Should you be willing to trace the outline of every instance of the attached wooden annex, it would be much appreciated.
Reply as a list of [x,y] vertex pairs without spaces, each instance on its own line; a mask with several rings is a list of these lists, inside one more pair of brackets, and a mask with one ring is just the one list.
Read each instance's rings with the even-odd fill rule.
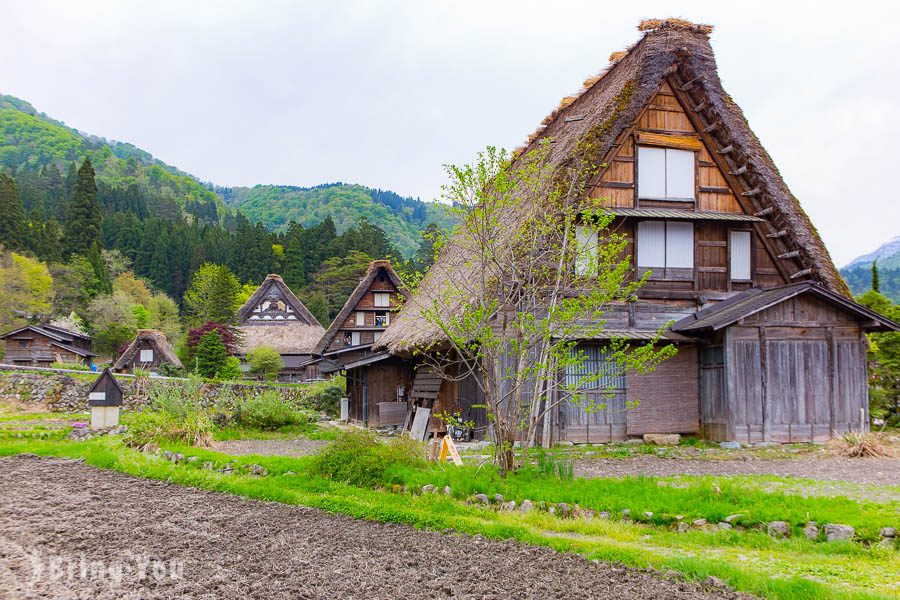
[[149,329],[141,329],[113,366],[115,372],[133,373],[137,369],[148,371],[152,373],[158,373],[163,364],[176,368],[183,368],[182,364],[164,333],[160,331]]
[[[679,353],[649,374],[606,377],[602,388],[613,395],[606,412],[586,412],[578,406],[562,404],[552,415],[546,429],[553,441],[600,442],[649,433],[693,433],[715,440],[762,441],[807,441],[827,438],[835,431],[868,429],[864,332],[897,329],[898,325],[854,303],[817,232],[732,98],[722,89],[709,39],[713,27],[669,18],[641,22],[642,38],[625,52],[614,53],[606,70],[586,81],[578,94],[566,98],[543,122],[522,151],[549,140],[550,163],[558,169],[579,163],[574,160],[576,150],[589,146],[600,169],[590,180],[583,201],[614,213],[613,229],[625,234],[635,277],[649,272],[649,280],[631,301],[616,305],[606,313],[606,339],[584,339],[580,347],[587,356],[586,368],[605,370],[604,346],[613,338],[642,343],[668,322],[678,322],[665,334],[663,343],[676,344]],[[375,347],[403,358],[442,343],[442,332],[420,315],[440,296],[442,283],[464,275],[445,250]],[[438,411],[464,413],[480,402],[477,382],[445,381],[434,400]],[[640,401],[636,410],[623,410],[629,401]],[[443,306],[451,314],[459,307]]]
[[325,331],[314,315],[310,312],[277,274],[270,274],[238,311],[240,342],[239,353],[244,355],[255,347],[266,346],[274,349],[281,355],[285,369],[278,375],[281,381],[301,381],[307,378],[305,364],[312,358],[314,347]]

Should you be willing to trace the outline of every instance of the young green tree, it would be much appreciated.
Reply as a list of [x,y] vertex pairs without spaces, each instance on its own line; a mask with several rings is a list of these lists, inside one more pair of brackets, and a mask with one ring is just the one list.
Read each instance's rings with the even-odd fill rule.
[[12,250],[23,249],[26,245],[26,233],[27,229],[24,209],[14,180],[4,173],[0,173],[0,245]]
[[196,272],[184,297],[184,302],[187,315],[191,323],[199,324],[211,321],[221,323],[234,323],[236,311],[239,307],[238,300],[241,290],[241,285],[238,279],[227,266],[206,263]]
[[29,321],[40,320],[48,316],[52,305],[52,278],[46,265],[31,258],[14,253],[6,252],[0,254],[0,331],[5,331],[25,324]]
[[284,364],[280,354],[273,348],[265,346],[260,346],[250,350],[247,354],[246,359],[249,366],[249,372],[253,375],[265,379],[275,379],[280,371],[284,368]]
[[211,378],[215,377],[226,364],[228,356],[225,346],[218,334],[212,330],[204,334],[196,348],[194,359],[196,372],[203,377]]
[[85,158],[84,162],[78,170],[67,212],[64,230],[64,245],[67,255],[80,254],[88,257],[95,243],[99,244],[100,240],[102,215],[100,205],[97,199],[97,190],[94,169],[89,159]]
[[604,350],[606,369],[581,369],[587,357],[578,342],[604,338],[605,313],[611,306],[631,301],[643,281],[633,281],[625,236],[608,228],[613,217],[584,195],[586,183],[596,171],[587,152],[576,152],[563,168],[548,161],[550,146],[546,143],[511,162],[504,152],[489,147],[473,165],[447,167],[450,182],[444,187],[445,197],[458,213],[461,221],[450,239],[443,243],[439,263],[430,270],[420,315],[442,333],[446,342],[419,350],[421,357],[446,379],[471,378],[481,387],[499,469],[504,473],[520,466],[512,445],[520,438],[533,445],[539,426],[545,429],[543,439],[548,441],[546,416],[561,402],[575,403],[588,411],[605,409],[604,375],[651,371],[658,362],[676,353],[672,345],[657,345],[662,328],[651,343],[632,346],[627,340],[613,337]]

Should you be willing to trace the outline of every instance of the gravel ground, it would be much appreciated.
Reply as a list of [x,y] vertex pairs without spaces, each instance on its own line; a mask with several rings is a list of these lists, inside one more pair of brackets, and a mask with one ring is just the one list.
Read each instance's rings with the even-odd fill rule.
[[660,476],[695,475],[769,475],[797,477],[828,481],[844,481],[863,484],[882,485],[900,485],[900,458],[881,458],[845,459],[828,457],[819,454],[788,459],[764,459],[749,457],[734,460],[728,459],[704,460],[696,459],[665,458],[648,455],[637,455],[621,459],[579,459],[575,461],[574,474],[578,477],[616,477],[634,475]]
[[315,453],[330,442],[323,440],[313,440],[299,438],[284,440],[230,440],[213,442],[211,449],[223,453],[231,455],[248,455],[252,454],[289,456],[298,457]]
[[[32,457],[13,457],[0,460],[0,598],[401,598],[635,598],[684,599],[744,597],[712,584],[702,587],[660,574],[592,562],[546,549],[467,536],[418,531],[408,526],[376,523],[332,515],[313,509],[262,502],[99,470],[73,461]],[[121,578],[105,569],[121,564]],[[35,564],[45,570],[35,578]],[[81,576],[82,556],[86,574]]]

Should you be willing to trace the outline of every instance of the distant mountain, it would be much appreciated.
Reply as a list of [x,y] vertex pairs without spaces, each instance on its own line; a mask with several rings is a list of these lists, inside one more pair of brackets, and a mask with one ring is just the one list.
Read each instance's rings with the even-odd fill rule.
[[339,234],[354,226],[363,218],[383,229],[394,246],[406,256],[412,256],[421,241],[420,233],[430,222],[445,228],[453,224],[443,205],[400,196],[393,192],[369,188],[361,185],[337,182],[308,188],[285,186],[261,185],[250,188],[238,187],[218,190],[229,206],[236,207],[252,221],[263,223],[268,229],[285,230],[292,220],[306,227],[315,225],[331,214]]
[[874,251],[856,258],[840,271],[855,295],[861,294],[871,289],[872,263],[877,259],[880,284],[880,291],[895,302],[900,302],[900,236],[896,236],[880,246]]
[[[0,95],[0,168],[5,168],[18,175],[21,187],[28,187],[27,173],[37,173],[47,168],[55,168],[64,176],[73,163],[79,163],[88,155],[95,169],[98,183],[118,188],[137,187],[145,198],[149,209],[160,216],[182,211],[207,215],[211,206],[223,206],[221,199],[209,188],[190,175],[155,158],[149,153],[128,143],[114,141],[79,131],[38,111],[28,102],[12,96]],[[20,190],[28,209],[28,189]]]
[[[251,187],[221,188],[205,183],[131,144],[107,139],[79,131],[38,111],[28,102],[12,96],[0,95],[0,170],[9,170],[15,175],[26,210],[60,218],[60,207],[41,207],[37,199],[47,195],[40,190],[28,188],[42,186],[47,179],[30,176],[56,169],[63,178],[73,164],[81,162],[86,155],[93,162],[102,202],[104,198],[103,185],[121,190],[135,186],[144,198],[148,215],[166,218],[190,215],[205,222],[221,221],[226,211],[239,210],[253,221],[262,223],[270,229],[284,231],[292,220],[307,227],[320,223],[330,214],[340,234],[365,218],[385,231],[393,245],[406,256],[412,256],[421,241],[420,233],[430,222],[444,227],[452,224],[443,206],[360,185],[337,183],[308,188],[268,185]],[[108,198],[108,203],[129,202],[127,198]]]

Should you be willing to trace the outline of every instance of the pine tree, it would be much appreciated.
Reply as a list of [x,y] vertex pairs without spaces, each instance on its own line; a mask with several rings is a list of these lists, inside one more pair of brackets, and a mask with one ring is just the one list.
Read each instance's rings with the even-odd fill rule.
[[218,372],[225,364],[228,357],[226,348],[218,334],[214,331],[208,331],[201,339],[196,349],[195,358],[196,368],[196,372],[202,376],[211,378],[215,376]]
[[102,217],[97,195],[94,170],[89,159],[86,158],[78,172],[68,209],[65,227],[65,238],[64,242],[67,256],[78,254],[87,255],[94,243],[100,243],[101,225]]
[[26,224],[24,210],[15,181],[5,174],[0,174],[0,244],[9,249],[19,249],[24,247],[26,240]]
[[877,265],[877,259],[875,259],[872,264],[871,271],[871,286],[872,290],[876,292],[880,292],[880,286],[879,273]]
[[227,266],[208,263],[202,266],[193,277],[190,285],[184,296],[185,309],[192,323],[198,324],[210,321],[221,323],[234,323],[238,299],[241,289],[240,282]]
[[98,284],[99,292],[107,294],[112,293],[112,285],[108,270],[100,248],[99,242],[95,241],[92,245],[86,256],[94,271]]

